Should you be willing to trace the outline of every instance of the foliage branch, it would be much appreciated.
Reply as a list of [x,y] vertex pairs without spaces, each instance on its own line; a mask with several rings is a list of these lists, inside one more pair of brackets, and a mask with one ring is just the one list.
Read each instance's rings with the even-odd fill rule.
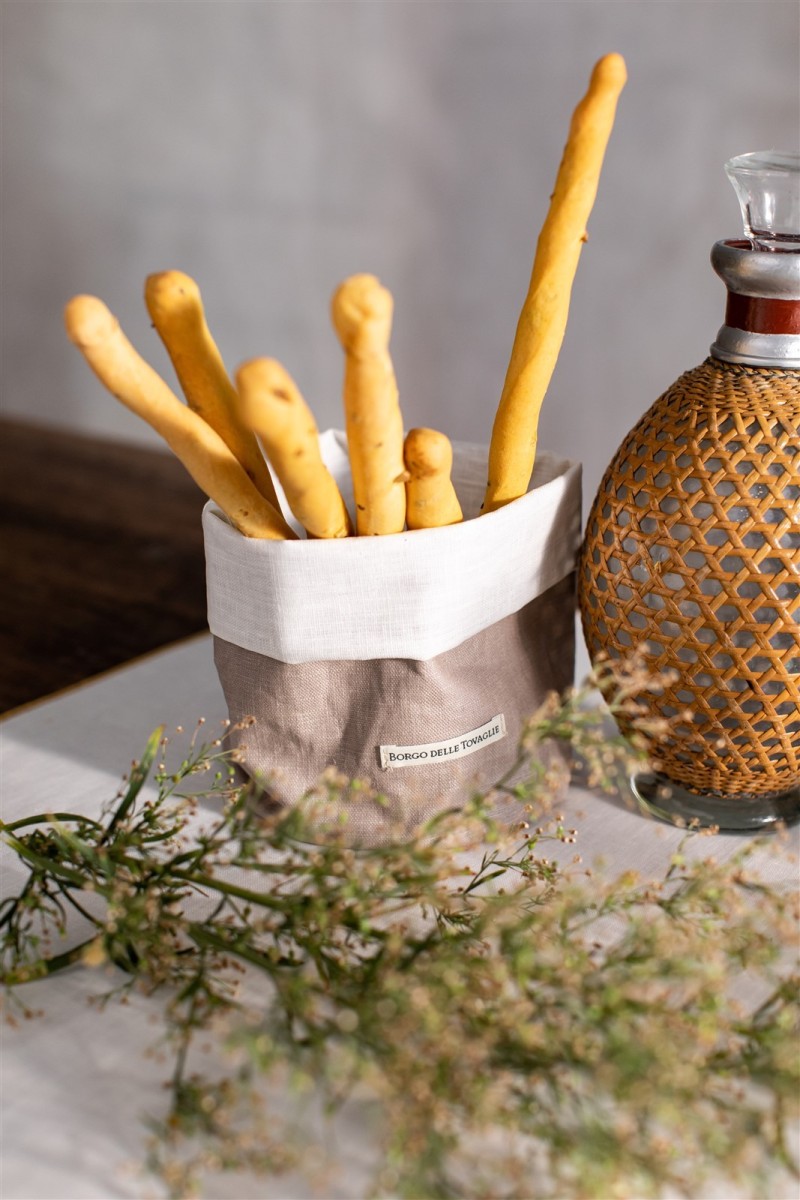
[[[633,870],[612,878],[586,868],[571,847],[577,836],[547,802],[553,782],[536,753],[544,743],[570,744],[590,787],[611,788],[630,764],[630,746],[611,734],[605,717],[579,692],[549,703],[525,727],[515,770],[461,813],[444,813],[419,831],[374,848],[348,846],[345,827],[319,829],[319,807],[352,786],[330,774],[296,809],[268,812],[251,786],[239,787],[224,735],[204,744],[198,728],[180,765],[167,768],[167,739],[157,730],[119,793],[97,820],[68,812],[45,813],[5,823],[1,834],[28,869],[24,886],[0,905],[0,951],[9,1020],[26,1008],[21,984],[82,965],[112,979],[102,1001],[138,990],[163,994],[164,1042],[172,1056],[168,1111],[152,1116],[146,1163],[172,1197],[200,1195],[216,1171],[279,1172],[323,1162],[322,1146],[310,1147],[307,1120],[299,1139],[287,1097],[318,1097],[330,1121],[355,1111],[377,1147],[371,1192],[400,1197],[548,1198],[695,1195],[705,1177],[716,1173],[757,1195],[775,1195],[775,1171],[798,1174],[787,1140],[799,1088],[797,986],[779,949],[797,942],[793,896],[765,884],[751,867],[752,839],[726,863],[704,855],[690,830],[658,880],[643,880]],[[644,682],[635,671],[599,680],[614,712],[631,715]],[[493,818],[498,798],[520,803],[523,817],[510,832]],[[750,1003],[735,999],[733,989],[746,976]],[[216,1049],[201,1071],[204,1041]],[[74,918],[86,932],[76,943]]]

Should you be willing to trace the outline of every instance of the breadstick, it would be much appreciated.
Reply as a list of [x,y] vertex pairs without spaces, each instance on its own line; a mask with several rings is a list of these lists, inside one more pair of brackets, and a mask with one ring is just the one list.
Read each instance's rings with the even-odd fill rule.
[[625,60],[618,54],[608,54],[595,65],[586,95],[575,110],[546,220],[539,236],[528,293],[520,317],[507,373],[493,428],[489,457],[489,475],[483,510],[489,512],[525,494],[531,478],[536,451],[539,411],[556,363],[566,327],[571,289],[583,243],[587,240],[586,225],[595,198],[605,149],[612,129],[617,100],[626,80]]
[[145,285],[145,302],[152,321],[168,352],[187,402],[223,439],[259,490],[275,508],[279,508],[273,482],[255,438],[239,418],[236,392],[229,378],[220,354],[207,326],[200,291],[195,281],[181,271],[169,270],[148,276]]
[[390,293],[372,275],[355,275],[341,284],[332,299],[333,323],[345,352],[344,401],[347,434],[356,508],[356,526],[359,535],[391,534],[402,531],[405,523],[405,473],[403,461],[403,427],[396,383],[389,350],[393,303]]
[[294,515],[313,538],[341,538],[353,533],[350,518],[336,483],[321,458],[317,426],[313,416],[293,380],[279,362],[266,358],[256,358],[242,365],[235,374],[243,418],[248,427],[260,438]]
[[410,530],[443,526],[458,523],[463,519],[462,511],[450,477],[453,457],[451,444],[444,434],[428,428],[414,428],[407,434],[404,445],[404,461],[409,477],[406,484],[407,502],[407,525]]
[[69,338],[80,350],[101,381],[120,401],[150,424],[165,440],[198,485],[227,515],[237,529],[246,536],[264,539],[283,539],[297,537],[277,510],[261,495],[222,439],[202,418],[183,404],[154,370],[139,356],[122,331],[117,320],[102,301],[92,296],[78,295],[66,305],[65,321]]

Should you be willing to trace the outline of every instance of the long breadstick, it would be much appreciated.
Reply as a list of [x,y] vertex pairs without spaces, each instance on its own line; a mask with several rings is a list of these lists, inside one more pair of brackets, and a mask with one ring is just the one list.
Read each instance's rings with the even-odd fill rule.
[[123,333],[117,320],[102,301],[92,296],[78,295],[65,308],[65,321],[68,334],[102,382],[120,401],[150,424],[165,440],[201,489],[219,505],[239,531],[250,538],[283,539],[297,537],[277,510],[261,495],[219,435],[199,416],[184,405],[161,378],[138,354]]
[[275,507],[279,508],[272,478],[254,436],[243,424],[238,414],[236,392],[229,378],[219,351],[208,329],[199,288],[192,278],[176,269],[150,275],[145,282],[145,302],[152,321],[168,352],[187,402],[223,439],[259,490]]
[[603,159],[614,120],[617,101],[626,80],[625,62],[619,54],[608,54],[595,65],[587,93],[574,112],[550,207],[538,241],[528,293],[522,310],[492,434],[489,457],[489,475],[483,510],[489,512],[524,494],[530,481],[536,452],[539,411],[559,354],[566,326],[571,289],[586,234],[586,225],[595,198]]
[[407,434],[404,445],[404,459],[409,478],[406,483],[407,501],[407,526],[411,530],[444,526],[460,522],[464,517],[450,477],[453,457],[450,441],[443,433],[427,428],[414,428]]
[[403,461],[403,427],[396,383],[389,350],[393,303],[390,293],[372,275],[356,275],[343,282],[334,294],[332,302],[333,323],[345,352],[344,403],[348,443],[356,507],[356,526],[359,535],[391,534],[402,531],[405,523],[405,473]]
[[261,439],[270,462],[284,491],[291,511],[311,536],[319,538],[347,537],[353,531],[349,515],[336,483],[321,458],[317,426],[313,416],[293,380],[278,361],[259,357],[243,364],[235,374],[243,418],[250,429]]

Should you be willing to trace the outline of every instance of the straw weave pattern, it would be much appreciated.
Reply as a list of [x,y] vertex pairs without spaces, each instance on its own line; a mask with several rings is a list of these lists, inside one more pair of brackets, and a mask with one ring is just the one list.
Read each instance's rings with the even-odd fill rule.
[[614,659],[629,656],[635,647],[646,648],[648,669],[677,672],[677,682],[648,697],[649,715],[671,720],[669,737],[651,746],[654,763],[668,778],[695,792],[731,797],[767,796],[799,785],[800,774],[800,372],[739,366],[710,359],[682,376],[659,398],[626,438],[604,476],[588,520],[579,569],[579,597],[587,645],[593,659],[603,650]]

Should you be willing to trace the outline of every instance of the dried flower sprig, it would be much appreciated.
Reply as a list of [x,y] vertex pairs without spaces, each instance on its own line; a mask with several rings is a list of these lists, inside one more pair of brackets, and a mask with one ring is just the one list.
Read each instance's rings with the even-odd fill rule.
[[[167,998],[164,1038],[173,1055],[169,1112],[153,1119],[147,1162],[174,1198],[200,1194],[209,1171],[284,1171],[296,1161],[286,1097],[313,1091],[333,1120],[355,1106],[370,1123],[376,1147],[374,1195],[544,1198],[696,1195],[702,1178],[717,1171],[757,1195],[774,1195],[774,1171],[797,1171],[784,1136],[800,1086],[797,991],[780,951],[797,937],[792,897],[759,881],[750,865],[754,841],[724,865],[680,848],[660,881],[589,874],[571,856],[576,833],[548,809],[547,782],[534,751],[553,738],[581,752],[593,781],[610,786],[629,765],[629,750],[580,691],[547,705],[526,725],[515,770],[462,813],[445,813],[413,836],[355,851],[343,829],[321,834],[313,813],[345,785],[332,774],[296,809],[265,814],[253,789],[234,786],[234,766],[222,740],[202,745],[197,734],[176,770],[161,731],[154,734],[119,795],[98,821],[70,813],[43,814],[8,823],[2,834],[30,870],[22,890],[0,906],[0,959],[7,989],[79,963],[113,972],[115,992],[164,989]],[[501,829],[492,817],[494,800],[511,795],[522,805],[516,829]],[[628,712],[643,681],[635,672],[620,678],[616,701]],[[211,1069],[199,1074],[198,1043],[210,1041],[219,1051]],[[756,1000],[747,1007],[731,994],[742,971]],[[72,912],[86,931],[77,943],[63,948]],[[313,1158],[306,1143],[301,1156],[307,1170]]]

